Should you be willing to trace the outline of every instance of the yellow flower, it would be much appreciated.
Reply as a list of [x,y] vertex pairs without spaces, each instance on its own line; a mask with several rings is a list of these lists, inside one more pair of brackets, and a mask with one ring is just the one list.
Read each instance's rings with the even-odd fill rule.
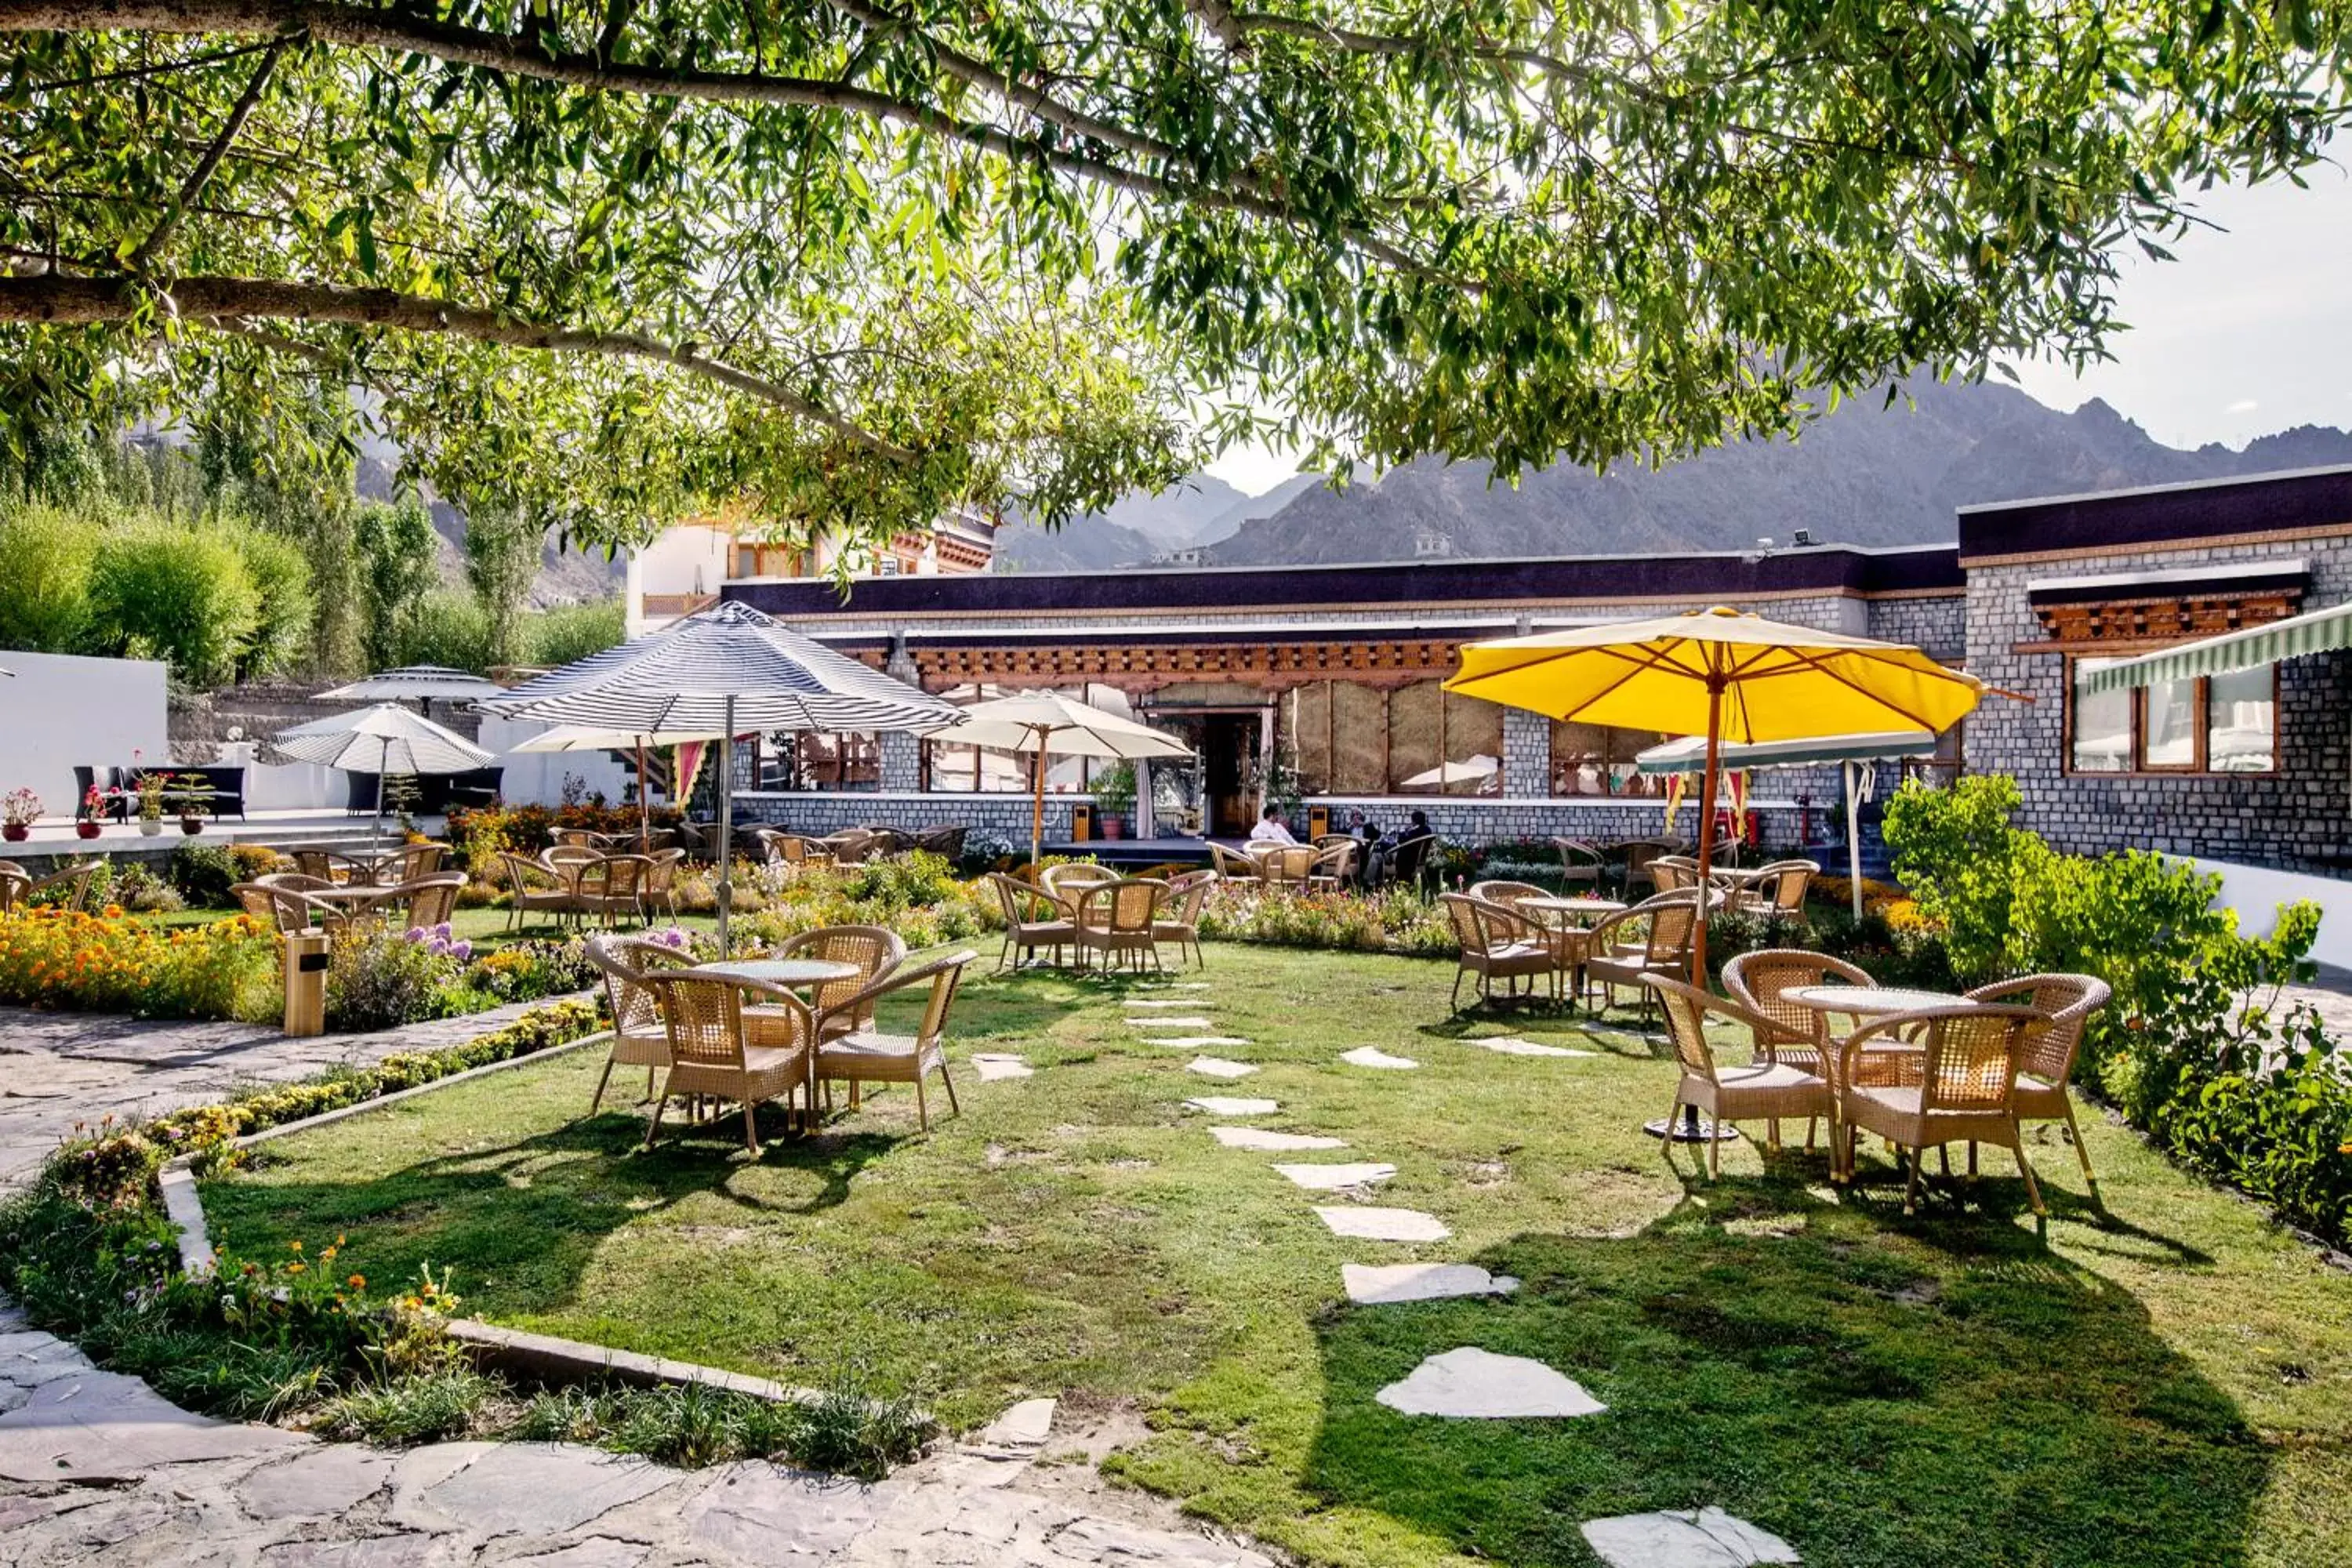
[[365,1289],[366,1281],[364,1276],[355,1273],[349,1277],[347,1283],[349,1288],[354,1290]]

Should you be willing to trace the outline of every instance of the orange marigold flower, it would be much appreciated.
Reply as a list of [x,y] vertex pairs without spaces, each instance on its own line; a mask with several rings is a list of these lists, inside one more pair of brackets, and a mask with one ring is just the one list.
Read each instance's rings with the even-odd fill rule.
[[365,1289],[366,1281],[364,1276],[361,1274],[355,1273],[349,1277],[347,1283],[350,1289],[356,1290]]

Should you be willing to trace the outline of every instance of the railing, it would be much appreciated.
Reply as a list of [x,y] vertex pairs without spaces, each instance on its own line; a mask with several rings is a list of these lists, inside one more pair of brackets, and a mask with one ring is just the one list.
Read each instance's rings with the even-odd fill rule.
[[684,617],[711,607],[719,601],[717,594],[646,594],[642,595],[642,614],[646,619]]

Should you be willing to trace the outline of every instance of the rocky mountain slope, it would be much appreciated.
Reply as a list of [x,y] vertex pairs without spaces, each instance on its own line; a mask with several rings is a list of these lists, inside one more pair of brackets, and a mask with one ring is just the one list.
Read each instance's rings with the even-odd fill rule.
[[[1926,384],[1888,407],[1876,396],[1847,402],[1793,441],[1745,442],[1655,470],[1620,467],[1604,476],[1572,468],[1523,475],[1517,488],[1493,483],[1486,464],[1424,459],[1337,492],[1307,478],[1250,519],[1228,507],[1231,538],[1213,538],[1209,559],[1216,564],[1281,564],[1412,559],[1422,530],[1445,534],[1454,554],[1483,557],[1744,549],[1767,537],[1784,542],[1801,527],[1819,540],[1883,546],[1952,540],[1956,508],[1974,503],[2352,462],[2352,433],[2311,426],[2257,439],[2242,451],[2212,444],[2191,451],[2164,446],[2101,401],[2063,414],[2007,385]],[[1106,516],[1113,528],[1087,521],[1046,540],[1066,564],[1027,563],[1028,540],[1007,529],[1023,570],[1094,570],[1150,558],[1150,539],[1181,531],[1164,498],[1130,498]]]

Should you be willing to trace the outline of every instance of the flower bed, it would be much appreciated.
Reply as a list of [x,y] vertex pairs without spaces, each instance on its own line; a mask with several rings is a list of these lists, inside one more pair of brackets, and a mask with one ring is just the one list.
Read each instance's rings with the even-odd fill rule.
[[263,1021],[277,1016],[282,1005],[280,944],[274,931],[242,913],[206,925],[173,929],[127,915],[111,904],[97,916],[45,906],[0,914],[0,1002],[61,1009],[127,1013],[134,1016]]
[[403,928],[385,922],[370,921],[345,930],[333,942],[325,1003],[328,1026],[335,1030],[367,1031],[485,1010],[492,1006],[580,990],[594,983],[595,972],[587,960],[583,938],[518,942],[477,958],[469,942],[456,937],[447,923],[432,928]]
[[1371,894],[1334,891],[1295,892],[1220,885],[1202,911],[1202,930],[1203,937],[1274,945],[1451,957],[1458,950],[1450,925],[1436,904],[1409,889],[1394,888]]

